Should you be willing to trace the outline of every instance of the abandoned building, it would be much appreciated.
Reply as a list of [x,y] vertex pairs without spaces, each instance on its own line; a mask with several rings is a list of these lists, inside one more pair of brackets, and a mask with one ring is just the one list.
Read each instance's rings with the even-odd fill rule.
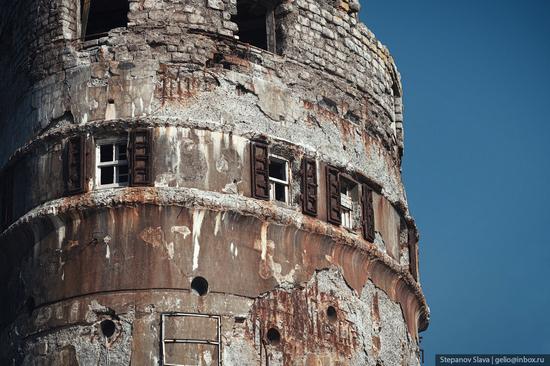
[[0,365],[335,365],[408,366],[421,364],[419,333],[428,327],[429,312],[418,277],[418,233],[408,208],[401,177],[403,146],[402,87],[391,54],[358,19],[358,0],[19,0],[0,7],[0,168],[0,286]]

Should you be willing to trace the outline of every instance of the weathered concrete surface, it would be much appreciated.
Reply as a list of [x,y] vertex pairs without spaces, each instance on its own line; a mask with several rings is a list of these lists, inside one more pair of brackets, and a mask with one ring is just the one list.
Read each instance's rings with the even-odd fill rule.
[[[276,49],[273,53],[237,41],[238,25],[231,20],[237,11],[236,0],[129,0],[128,26],[114,29],[101,39],[81,41],[80,1],[65,0],[23,0],[0,8],[0,43],[6,51],[0,55],[0,78],[5,83],[0,92],[0,187],[3,231],[0,235],[0,289],[6,300],[0,304],[0,364],[55,365],[161,364],[174,358],[181,363],[203,365],[418,365],[418,332],[428,327],[429,313],[418,279],[418,233],[408,209],[400,171],[403,148],[403,121],[400,78],[389,52],[357,18],[359,3],[355,0],[283,0],[274,7]],[[97,185],[95,146],[102,138],[126,139],[135,128],[148,128],[152,136],[152,187],[102,189]],[[359,228],[347,229],[327,223],[325,167],[329,165],[374,190],[375,240],[364,240]],[[250,145],[257,138],[265,139],[273,153],[289,160],[289,200],[287,204],[252,199]],[[63,170],[69,138],[79,135],[86,138],[84,192],[68,197]],[[316,160],[319,202],[316,218],[302,214],[301,162],[305,157]],[[197,296],[190,282],[199,275],[209,281],[208,295]],[[205,344],[169,343],[169,337],[208,339]],[[269,329],[276,329],[281,339],[273,340]]]

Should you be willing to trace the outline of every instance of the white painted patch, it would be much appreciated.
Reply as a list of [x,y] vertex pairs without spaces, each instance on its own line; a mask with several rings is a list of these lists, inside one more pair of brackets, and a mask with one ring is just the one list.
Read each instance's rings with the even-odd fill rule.
[[261,227],[260,237],[261,249],[261,260],[264,261],[266,260],[267,250],[267,231],[269,224],[270,223],[264,222]]
[[221,212],[218,212],[216,216],[215,221],[214,235],[217,236],[219,232],[222,216]]
[[230,252],[234,260],[238,255],[238,248],[232,241],[230,244]]
[[192,270],[196,270],[198,267],[198,262],[200,250],[200,245],[199,241],[202,224],[206,210],[195,210],[193,214],[193,230],[192,234],[193,238],[193,263]]
[[172,242],[166,244],[166,247],[169,258],[172,259],[174,258],[174,243]]
[[105,120],[112,120],[116,118],[116,109],[115,104],[112,103],[108,103],[106,108],[105,115]]
[[110,259],[110,250],[109,243],[111,242],[112,238],[108,235],[104,237],[103,240],[106,246],[106,252],[105,257],[108,259]]
[[171,232],[174,233],[179,234],[183,236],[183,239],[186,239],[191,233],[190,229],[186,226],[172,226],[171,228]]
[[212,363],[212,356],[210,352],[211,351],[206,350],[203,355],[203,358],[205,365],[210,366]]

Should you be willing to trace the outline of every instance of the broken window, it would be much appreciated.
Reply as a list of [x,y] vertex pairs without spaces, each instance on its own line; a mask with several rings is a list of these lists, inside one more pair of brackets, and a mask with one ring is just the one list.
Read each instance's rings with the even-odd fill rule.
[[340,190],[341,212],[341,225],[348,229],[353,230],[356,224],[355,216],[355,211],[357,207],[358,199],[358,185],[354,182],[348,179],[341,177],[340,182]]
[[161,315],[161,329],[162,365],[166,366],[187,365],[203,365],[206,359],[208,365],[220,365],[221,351],[220,317],[213,315],[194,314],[184,313],[166,313]]
[[87,40],[96,39],[107,35],[110,30],[120,27],[126,27],[128,23],[129,4],[128,0],[81,0],[81,21],[82,39]]
[[236,36],[243,42],[275,53],[277,51],[276,22],[274,11],[274,2],[257,0],[237,0],[237,14],[232,19],[238,26],[239,30]]
[[129,176],[127,150],[127,141],[123,140],[113,141],[105,140],[97,142],[96,151],[96,185],[103,188],[127,186],[129,182]]
[[279,202],[288,203],[289,190],[288,167],[288,161],[282,158],[275,156],[270,156],[269,169],[270,196],[270,200]]

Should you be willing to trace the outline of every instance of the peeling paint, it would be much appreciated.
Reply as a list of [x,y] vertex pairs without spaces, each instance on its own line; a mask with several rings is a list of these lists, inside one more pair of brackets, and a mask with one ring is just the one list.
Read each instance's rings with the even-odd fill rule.
[[200,242],[199,244],[200,233],[202,226],[202,222],[204,218],[205,212],[204,210],[195,210],[193,214],[193,229],[192,233],[193,237],[193,261],[192,270],[196,270],[198,268],[198,264],[200,251]]

